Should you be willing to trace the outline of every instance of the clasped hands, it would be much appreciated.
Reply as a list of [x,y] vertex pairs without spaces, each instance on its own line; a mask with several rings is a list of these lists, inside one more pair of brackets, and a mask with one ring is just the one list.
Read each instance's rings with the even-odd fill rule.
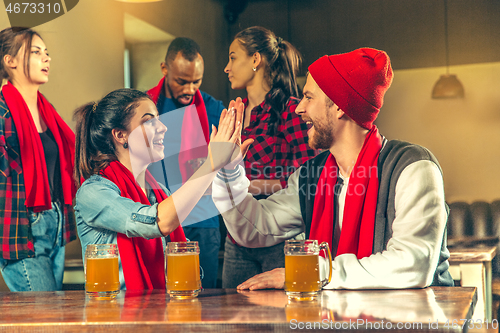
[[220,117],[218,129],[213,125],[208,150],[209,155],[207,159],[210,163],[213,172],[223,168],[230,169],[234,169],[243,159],[254,140],[248,139],[241,143],[241,134],[243,123],[244,105],[240,97],[230,102],[228,109],[223,110]]

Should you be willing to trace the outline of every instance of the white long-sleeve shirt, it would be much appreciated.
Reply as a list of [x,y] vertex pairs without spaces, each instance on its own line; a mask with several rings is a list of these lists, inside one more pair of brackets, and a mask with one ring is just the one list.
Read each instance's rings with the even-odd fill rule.
[[[396,184],[395,199],[396,215],[392,225],[392,237],[387,244],[386,250],[358,260],[354,254],[345,254],[337,256],[332,262],[332,281],[325,288],[329,289],[346,288],[350,289],[391,288],[406,288],[423,287],[431,285],[439,258],[447,217],[442,176],[438,166],[433,162],[426,160],[420,160],[409,165],[403,170]],[[274,245],[301,234],[305,228],[300,209],[298,179],[300,168],[288,179],[288,187],[263,200],[257,201],[248,192],[249,182],[243,169],[240,165],[236,174],[226,175],[220,173],[213,183],[213,199],[224,219],[229,232],[236,242],[247,247],[265,247]],[[341,211],[346,201],[339,200]],[[323,259],[322,266],[326,267],[326,263]],[[232,193],[230,197],[228,187]]]

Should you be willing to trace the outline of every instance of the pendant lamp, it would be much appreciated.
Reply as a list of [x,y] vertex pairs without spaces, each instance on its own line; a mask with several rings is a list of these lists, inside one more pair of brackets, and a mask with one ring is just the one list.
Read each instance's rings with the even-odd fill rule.
[[432,98],[438,99],[445,98],[464,98],[464,90],[463,86],[455,74],[449,74],[449,56],[448,33],[448,13],[447,0],[444,0],[444,10],[445,32],[445,41],[446,63],[446,74],[442,74],[434,86],[432,93]]

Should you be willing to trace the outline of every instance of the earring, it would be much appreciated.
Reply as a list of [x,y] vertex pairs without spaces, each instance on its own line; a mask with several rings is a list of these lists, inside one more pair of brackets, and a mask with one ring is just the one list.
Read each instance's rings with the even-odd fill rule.
[[256,71],[256,67],[254,67],[252,68],[255,73]]
[[123,148],[127,149],[128,147],[128,142],[126,142],[123,144]]

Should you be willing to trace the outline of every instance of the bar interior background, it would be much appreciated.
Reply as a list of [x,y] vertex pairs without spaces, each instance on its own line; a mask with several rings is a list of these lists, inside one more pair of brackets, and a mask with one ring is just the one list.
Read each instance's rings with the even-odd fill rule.
[[[246,95],[244,91],[231,91],[224,69],[228,59],[228,48],[235,34],[242,29],[254,25],[262,25],[296,46],[304,57],[301,76],[307,71],[307,66],[322,55],[346,52],[365,46],[385,50],[390,55],[396,78],[385,97],[385,103],[376,123],[383,135],[420,144],[430,149],[438,158],[443,169],[447,202],[499,199],[500,177],[500,83],[500,1],[482,0],[448,0],[449,67],[451,73],[457,74],[466,90],[464,99],[431,99],[433,85],[446,68],[443,19],[444,11],[443,1],[429,0],[167,0],[152,3],[132,4],[109,0],[83,0],[67,14],[35,28],[44,38],[52,57],[50,82],[40,88],[66,121],[73,127],[72,112],[79,106],[124,86],[124,55],[126,48],[134,65],[130,74],[132,86],[150,88],[161,78],[160,65],[171,38],[185,36],[195,39],[201,46],[205,64],[205,74],[201,89],[228,103],[233,97]],[[2,29],[9,25],[6,11],[0,11],[0,25]],[[142,26],[154,32],[139,34],[138,40],[130,33]]]

